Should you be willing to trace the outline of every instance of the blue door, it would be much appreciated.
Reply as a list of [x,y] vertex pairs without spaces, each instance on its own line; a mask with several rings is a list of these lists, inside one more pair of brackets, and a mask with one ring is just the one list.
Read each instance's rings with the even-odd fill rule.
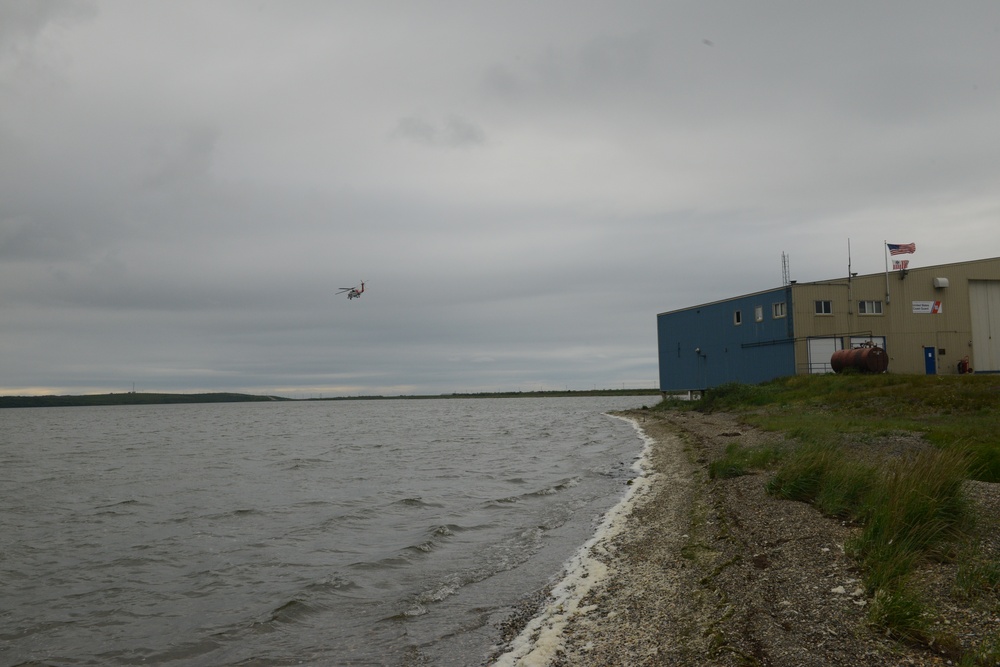
[[925,369],[926,374],[931,375],[936,374],[936,362],[935,347],[924,347]]

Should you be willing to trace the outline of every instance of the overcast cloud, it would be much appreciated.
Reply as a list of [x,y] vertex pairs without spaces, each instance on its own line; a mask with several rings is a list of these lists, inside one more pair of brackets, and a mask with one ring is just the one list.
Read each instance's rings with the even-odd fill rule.
[[[918,244],[910,264],[921,266],[998,256],[1000,247],[1000,2],[927,0],[815,2],[618,1],[390,2],[135,0],[3,0],[0,4],[0,394],[136,391],[232,391],[303,396],[656,386],[656,313],[782,285],[781,252],[789,254],[792,279],[807,281],[846,276],[849,238],[854,272],[875,273],[884,269],[883,241]],[[350,302],[336,290],[366,280],[365,296]]]

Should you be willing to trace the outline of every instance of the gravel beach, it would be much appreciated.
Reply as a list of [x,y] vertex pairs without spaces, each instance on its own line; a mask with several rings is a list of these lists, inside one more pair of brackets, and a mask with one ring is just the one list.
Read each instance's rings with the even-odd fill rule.
[[[724,480],[709,480],[706,467],[733,442],[749,445],[782,437],[742,425],[732,414],[677,411],[636,411],[626,414],[648,438],[647,468],[619,518],[608,523],[593,542],[585,546],[569,580],[554,587],[545,605],[508,622],[508,651],[493,662],[498,666],[565,667],[626,665],[813,666],[958,665],[957,649],[973,647],[1000,634],[1000,609],[995,594],[977,604],[962,605],[950,600],[949,586],[940,584],[933,623],[948,629],[953,641],[949,648],[903,644],[875,630],[866,619],[867,599],[856,563],[844,553],[844,544],[858,528],[824,516],[807,504],[774,499],[765,492],[765,472]],[[997,485],[970,484],[970,496],[983,510],[997,514]],[[936,564],[922,574],[927,590],[934,592],[936,581],[948,581],[947,564]],[[902,447],[927,446],[917,439]]]

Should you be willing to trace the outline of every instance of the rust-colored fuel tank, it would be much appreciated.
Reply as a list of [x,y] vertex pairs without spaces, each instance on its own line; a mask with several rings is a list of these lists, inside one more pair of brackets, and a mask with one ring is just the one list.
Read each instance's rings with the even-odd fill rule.
[[888,366],[888,357],[884,349],[877,346],[865,346],[852,349],[835,351],[831,358],[831,368],[838,373],[847,368],[853,368],[866,373],[881,373],[886,371]]

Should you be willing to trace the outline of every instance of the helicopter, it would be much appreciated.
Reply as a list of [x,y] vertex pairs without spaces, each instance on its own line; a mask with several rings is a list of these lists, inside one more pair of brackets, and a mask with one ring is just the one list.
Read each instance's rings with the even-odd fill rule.
[[339,288],[338,294],[342,294],[346,293],[349,300],[353,300],[355,298],[359,298],[364,291],[364,281],[361,281],[360,286],[351,287],[345,288]]

